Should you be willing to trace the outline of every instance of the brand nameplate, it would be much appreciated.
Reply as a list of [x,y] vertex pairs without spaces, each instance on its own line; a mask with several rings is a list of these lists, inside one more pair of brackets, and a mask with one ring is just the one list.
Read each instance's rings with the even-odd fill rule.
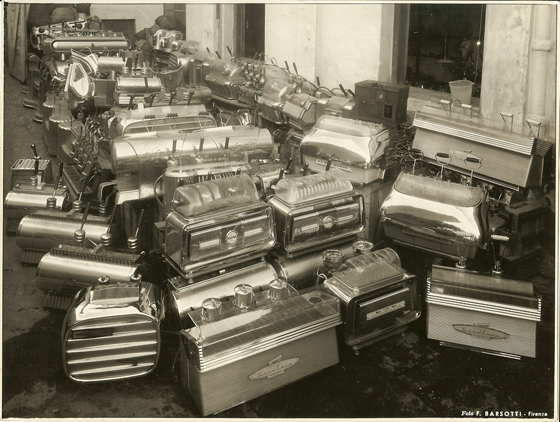
[[475,159],[482,161],[482,159],[476,155],[472,154],[472,150],[449,150],[449,153],[453,156],[463,161],[464,161],[468,158]]
[[487,340],[502,339],[506,339],[510,336],[509,334],[495,329],[489,328],[489,324],[453,324],[454,329],[462,333],[469,335],[474,338],[478,339]]
[[401,301],[391,305],[369,313],[366,316],[366,320],[369,320],[368,321],[381,316],[388,313],[405,307],[405,301]]
[[[331,162],[331,167],[334,167],[342,170],[349,171],[350,171],[349,167],[336,163]],[[320,159],[316,159],[316,163],[322,165],[326,166],[327,165],[327,161]]]
[[261,369],[248,376],[250,380],[266,379],[270,379],[283,374],[285,370],[295,365],[299,360],[299,358],[294,358],[283,360],[281,355],[269,362],[268,365]]

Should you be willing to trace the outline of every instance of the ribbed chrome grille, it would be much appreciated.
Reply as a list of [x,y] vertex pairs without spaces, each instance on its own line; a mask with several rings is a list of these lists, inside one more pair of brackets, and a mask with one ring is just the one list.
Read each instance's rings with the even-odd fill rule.
[[192,131],[215,126],[215,124],[211,118],[203,116],[186,116],[184,117],[166,117],[155,119],[144,120],[131,124],[127,126],[124,133],[128,134],[148,132],[155,132],[171,130],[177,130]]
[[80,323],[72,327],[67,334],[63,352],[67,371],[71,379],[82,382],[94,382],[135,377],[147,374],[155,368],[159,355],[159,328],[156,321],[145,315],[127,315],[111,317],[104,319],[95,319]]
[[503,149],[516,152],[527,155],[531,155],[535,147],[535,139],[524,139],[525,144],[522,144],[495,137],[492,132],[488,132],[488,134],[478,133],[466,130],[456,127],[448,126],[417,118],[414,119],[413,125],[419,128],[422,128],[449,135],[465,139]]
[[[37,160],[33,159],[29,158],[29,159],[22,158],[17,160],[11,168],[11,170],[28,170],[33,171],[35,167],[35,161]],[[49,163],[51,161],[49,160],[39,160],[39,171],[44,171]]]
[[169,59],[169,68],[174,69],[178,67],[178,63],[176,54],[170,54]]

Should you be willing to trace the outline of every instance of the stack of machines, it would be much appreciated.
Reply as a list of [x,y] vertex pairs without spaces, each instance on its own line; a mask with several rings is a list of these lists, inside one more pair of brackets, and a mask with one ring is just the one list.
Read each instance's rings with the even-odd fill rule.
[[326,248],[335,247],[341,250],[348,258],[352,253],[352,244],[363,231],[365,223],[364,197],[356,193],[344,172],[337,168],[317,174],[293,178],[283,178],[276,183],[275,194],[269,201],[274,208],[278,235],[277,247],[271,252],[273,264],[282,278],[298,289],[308,287],[315,283],[313,275],[323,262],[322,254]]
[[[132,378],[152,373],[158,363],[165,332],[172,333],[179,349],[180,381],[204,416],[220,412],[338,363],[340,344],[355,351],[401,332],[422,316],[423,298],[428,337],[446,345],[509,357],[536,357],[536,324],[540,319],[541,299],[531,283],[502,276],[502,270],[539,253],[538,237],[545,229],[551,204],[541,194],[545,157],[553,144],[538,137],[538,124],[528,121],[529,129],[500,124],[443,109],[427,109],[416,114],[413,124],[417,132],[408,151],[414,159],[413,171],[401,171],[391,155],[392,133],[405,122],[408,87],[369,80],[355,83],[355,92],[311,83],[290,68],[265,63],[264,55],[247,58],[222,59],[219,54],[186,48],[180,32],[161,30],[154,35],[154,61],[147,65],[141,51],[131,50],[123,34],[89,29],[84,19],[64,25],[34,29],[35,41],[43,56],[30,57],[30,92],[23,105],[38,109],[34,120],[42,122],[44,141],[51,161],[40,158],[33,144],[33,158],[22,158],[12,165],[11,191],[4,200],[8,231],[22,250],[22,264],[38,265],[36,285],[45,292],[45,307],[66,311],[62,343],[64,372],[71,380],[86,383]],[[408,272],[407,249],[419,250],[429,261],[427,274]],[[215,103],[239,109],[232,125]],[[492,274],[484,267],[492,257]]]
[[[428,337],[445,345],[513,358],[524,356],[535,357],[536,341],[536,323],[541,319],[541,299],[532,282],[503,277],[503,268],[512,272],[519,261],[535,257],[541,250],[536,238],[545,231],[551,204],[543,196],[542,186],[545,157],[553,143],[538,137],[538,124],[528,121],[528,127],[516,127],[504,116],[502,123],[450,112],[443,108],[426,110],[417,113],[414,122],[417,130],[412,149],[426,162],[439,169],[435,176],[412,173],[401,173],[381,209],[381,220],[386,236],[398,247],[419,250],[431,259],[426,292]],[[484,265],[491,257],[494,262],[490,272]],[[455,267],[440,265],[446,261],[456,262]]]

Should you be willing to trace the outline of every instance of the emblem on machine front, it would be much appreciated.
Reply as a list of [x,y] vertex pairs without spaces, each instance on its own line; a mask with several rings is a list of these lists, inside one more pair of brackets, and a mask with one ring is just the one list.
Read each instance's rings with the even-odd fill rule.
[[296,364],[299,360],[299,358],[294,358],[282,360],[282,354],[277,357],[269,362],[267,366],[257,371],[249,376],[249,380],[256,380],[265,378],[269,379],[284,374],[285,370]]
[[239,237],[237,231],[233,230],[231,230],[226,234],[226,238],[225,239],[228,245],[235,245],[238,241]]
[[489,328],[489,324],[453,324],[453,327],[458,331],[465,334],[469,335],[474,338],[479,339],[486,340],[501,339],[505,339],[509,337],[509,334],[495,329]]

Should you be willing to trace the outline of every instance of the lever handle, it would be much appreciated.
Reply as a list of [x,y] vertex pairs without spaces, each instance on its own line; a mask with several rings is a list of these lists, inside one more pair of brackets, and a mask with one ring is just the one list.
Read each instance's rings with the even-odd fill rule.
[[419,149],[415,148],[409,148],[409,156],[413,159],[415,160],[420,159],[424,157],[423,151]]
[[204,143],[204,137],[201,137],[200,140],[199,147],[199,151],[197,152],[201,152],[203,151]]
[[35,144],[31,144],[31,148],[32,148],[34,154],[34,158],[36,158],[37,160],[38,155],[37,151],[36,146]]
[[170,97],[168,105],[171,106],[173,101],[176,96],[177,92],[176,91],[173,91],[170,93]]
[[329,171],[331,167],[332,160],[330,159],[328,159],[326,166],[325,171]]
[[491,237],[492,241],[493,240],[504,242],[508,242],[509,241],[509,237],[508,236],[492,234]]
[[288,172],[291,165],[293,161],[293,159],[291,156],[288,160],[286,167],[286,172]]
[[187,105],[190,105],[192,99],[194,95],[194,91],[192,89],[189,93]]
[[229,144],[230,138],[228,135],[225,140],[224,149],[228,149],[229,148]]
[[347,97],[348,95],[342,84],[339,84],[339,86],[344,95]]
[[350,89],[347,89],[347,93],[348,92],[354,97],[355,97],[355,93]]
[[219,60],[220,59],[221,61],[221,57],[217,50],[216,49],[215,53]]
[[300,76],[299,75],[296,64],[295,65],[295,61],[292,65],[293,65],[294,70],[296,74],[296,75]]
[[307,161],[301,171],[302,172],[302,176],[306,176],[308,171],[309,165],[309,164]]
[[285,169],[281,168],[279,173],[279,177],[278,180],[281,180],[284,176],[285,171],[283,170]]
[[231,57],[233,57],[233,54],[231,48],[228,46],[226,47]]
[[[450,155],[450,154],[439,152],[435,154],[436,161],[440,164],[442,165],[446,165],[450,163],[452,159]],[[448,160],[446,163],[445,160]]]
[[60,162],[59,165],[59,171],[57,177],[57,178],[59,181],[61,177],[62,179],[64,167],[64,163],[62,162]]
[[285,61],[285,65],[288,72],[290,72],[290,69],[287,61]]
[[83,230],[83,228],[87,219],[89,214],[90,202],[87,202],[85,206],[85,207],[82,219],[80,230]]
[[318,87],[321,86],[320,80],[318,76],[316,78],[317,85]]

